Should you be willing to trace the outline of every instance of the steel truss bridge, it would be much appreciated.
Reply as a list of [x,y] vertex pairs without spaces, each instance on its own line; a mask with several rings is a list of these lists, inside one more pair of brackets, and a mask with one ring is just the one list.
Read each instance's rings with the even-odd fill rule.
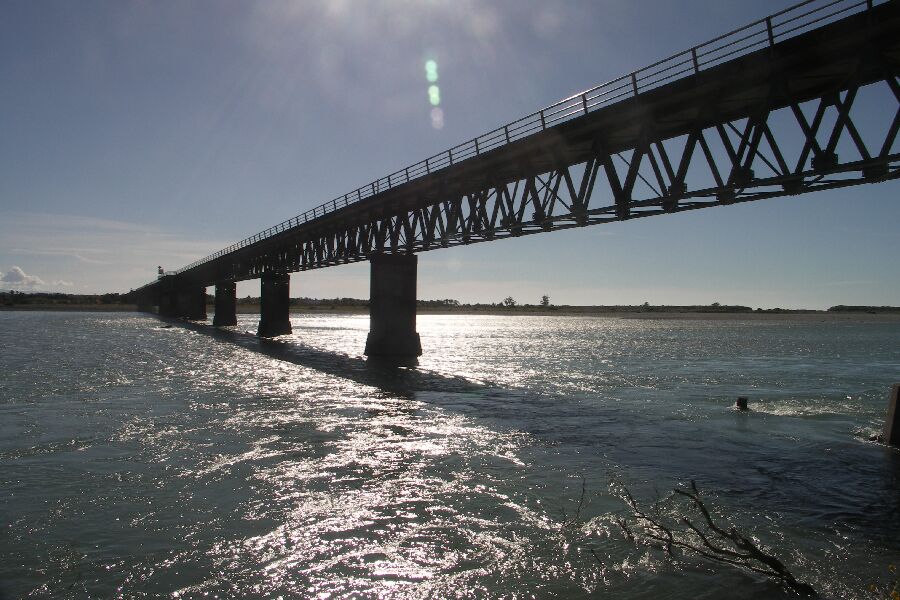
[[[808,0],[612,81],[596,86],[366,185],[175,271],[176,287],[213,285],[362,261],[383,255],[412,255],[429,250],[519,236],[895,179],[900,176],[898,138],[900,121],[900,0]],[[162,278],[134,291],[139,295],[160,294]]]

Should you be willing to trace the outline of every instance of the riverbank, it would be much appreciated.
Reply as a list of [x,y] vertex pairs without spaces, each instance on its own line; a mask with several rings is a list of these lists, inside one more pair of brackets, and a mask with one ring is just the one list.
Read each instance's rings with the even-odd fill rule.
[[[541,307],[517,306],[512,308],[492,306],[424,306],[417,309],[417,315],[475,315],[498,316],[571,316],[649,320],[725,320],[831,322],[900,322],[900,312],[826,311],[807,310],[801,311],[749,311],[737,312],[698,310],[679,310],[668,307],[645,310],[626,310],[615,307],[589,306]],[[0,311],[104,312],[137,312],[137,305],[120,304],[28,304],[26,305],[0,306]],[[314,306],[291,306],[290,314],[302,315],[307,314],[368,315],[369,309],[365,306],[318,305]],[[237,305],[237,313],[243,315],[259,314],[259,304]],[[207,309],[210,316],[214,311],[214,305],[208,305]]]
[[0,305],[0,312],[5,311],[24,311],[28,312],[41,311],[66,312],[133,312],[137,311],[137,305],[131,304],[18,304],[14,305]]

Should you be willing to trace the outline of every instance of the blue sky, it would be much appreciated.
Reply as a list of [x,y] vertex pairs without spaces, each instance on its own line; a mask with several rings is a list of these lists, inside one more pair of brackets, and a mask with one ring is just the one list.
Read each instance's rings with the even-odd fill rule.
[[[127,291],[154,278],[157,264],[174,269],[363,184],[588,87],[623,74],[790,5],[776,0],[587,1],[355,0],[156,2],[7,0],[0,13],[0,287],[84,292]],[[508,295],[535,304],[545,292],[558,304],[737,303],[758,307],[825,307],[835,304],[900,304],[898,182],[892,182],[424,253],[419,260],[419,297],[495,302]],[[368,265],[354,264],[293,275],[293,296],[368,296]],[[430,58],[439,65],[443,128],[433,127],[424,66]],[[239,294],[258,294],[258,282],[241,283]]]

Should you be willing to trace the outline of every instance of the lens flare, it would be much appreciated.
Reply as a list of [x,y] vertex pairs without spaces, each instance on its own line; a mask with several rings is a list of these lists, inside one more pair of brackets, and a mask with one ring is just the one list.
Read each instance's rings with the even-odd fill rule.
[[440,89],[437,84],[438,78],[438,62],[432,58],[425,60],[424,66],[426,78],[429,85],[427,89],[429,103],[432,107],[429,114],[432,128],[436,130],[441,130],[444,126],[444,113],[440,106],[441,102]]
[[426,78],[429,83],[433,83],[437,82],[438,78],[437,63],[433,60],[428,60],[425,64]]
[[440,88],[436,85],[431,85],[428,89],[429,100],[432,106],[436,107],[440,105]]
[[442,109],[438,107],[434,107],[430,112],[432,127],[438,130],[442,129],[444,125],[444,115]]

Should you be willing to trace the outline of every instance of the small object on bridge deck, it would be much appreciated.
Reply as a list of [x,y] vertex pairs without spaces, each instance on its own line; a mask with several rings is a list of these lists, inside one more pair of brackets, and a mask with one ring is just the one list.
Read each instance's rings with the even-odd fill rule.
[[900,405],[900,397],[900,384],[894,384],[891,393],[883,433],[883,440],[886,444],[900,447]]
[[741,411],[748,411],[748,397],[738,397],[734,405],[734,408]]

